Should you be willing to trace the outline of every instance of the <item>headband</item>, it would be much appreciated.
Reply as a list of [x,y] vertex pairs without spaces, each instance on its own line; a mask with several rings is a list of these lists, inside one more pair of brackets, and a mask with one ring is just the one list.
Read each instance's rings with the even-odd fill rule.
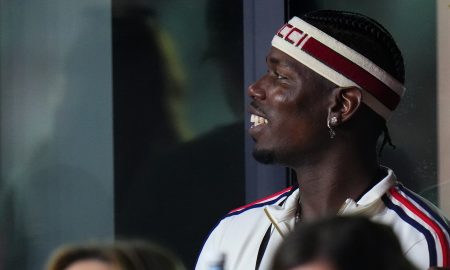
[[322,76],[341,87],[347,87],[354,86],[362,89],[362,101],[374,111],[387,120],[392,112],[397,106],[405,91],[404,86],[392,76],[365,57],[351,48],[308,23],[296,17],[294,17],[277,32],[272,41],[272,46],[282,51],[295,59]]

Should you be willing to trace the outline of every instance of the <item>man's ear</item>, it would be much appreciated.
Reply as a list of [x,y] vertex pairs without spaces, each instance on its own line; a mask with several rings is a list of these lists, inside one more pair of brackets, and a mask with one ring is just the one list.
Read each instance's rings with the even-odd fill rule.
[[362,100],[362,93],[360,89],[356,87],[338,87],[333,90],[333,98],[332,105],[330,108],[330,116],[336,116],[338,120],[339,118],[339,122],[345,122],[349,120],[359,108],[361,104]]

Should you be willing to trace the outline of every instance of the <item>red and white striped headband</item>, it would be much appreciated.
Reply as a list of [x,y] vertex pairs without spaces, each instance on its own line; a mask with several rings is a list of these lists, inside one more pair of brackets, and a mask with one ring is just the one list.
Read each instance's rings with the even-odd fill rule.
[[389,74],[364,56],[327,34],[297,17],[293,17],[290,21],[281,28],[274,37],[272,41],[272,46],[282,51],[340,87],[356,86],[362,90],[362,98],[363,102],[382,117],[387,120],[392,112],[397,106],[405,91],[404,86]]

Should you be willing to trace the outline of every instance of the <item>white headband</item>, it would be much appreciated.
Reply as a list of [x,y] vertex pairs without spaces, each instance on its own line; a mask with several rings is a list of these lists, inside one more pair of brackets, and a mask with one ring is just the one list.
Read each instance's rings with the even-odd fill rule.
[[284,52],[327,79],[341,87],[356,86],[362,90],[363,102],[373,110],[385,119],[388,119],[391,113],[397,106],[405,91],[404,86],[389,74],[362,55],[329,35],[297,17],[293,17],[290,21],[281,28],[274,37],[272,41],[272,46]]

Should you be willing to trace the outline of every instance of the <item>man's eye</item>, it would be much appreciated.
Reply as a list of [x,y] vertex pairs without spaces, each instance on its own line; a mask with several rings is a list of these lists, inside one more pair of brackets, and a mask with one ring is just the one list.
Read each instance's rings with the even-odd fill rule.
[[274,78],[278,80],[284,79],[288,79],[286,77],[274,71],[272,71],[268,70],[267,73],[269,74]]
[[274,74],[277,80],[287,79],[288,78],[278,73],[276,73]]

